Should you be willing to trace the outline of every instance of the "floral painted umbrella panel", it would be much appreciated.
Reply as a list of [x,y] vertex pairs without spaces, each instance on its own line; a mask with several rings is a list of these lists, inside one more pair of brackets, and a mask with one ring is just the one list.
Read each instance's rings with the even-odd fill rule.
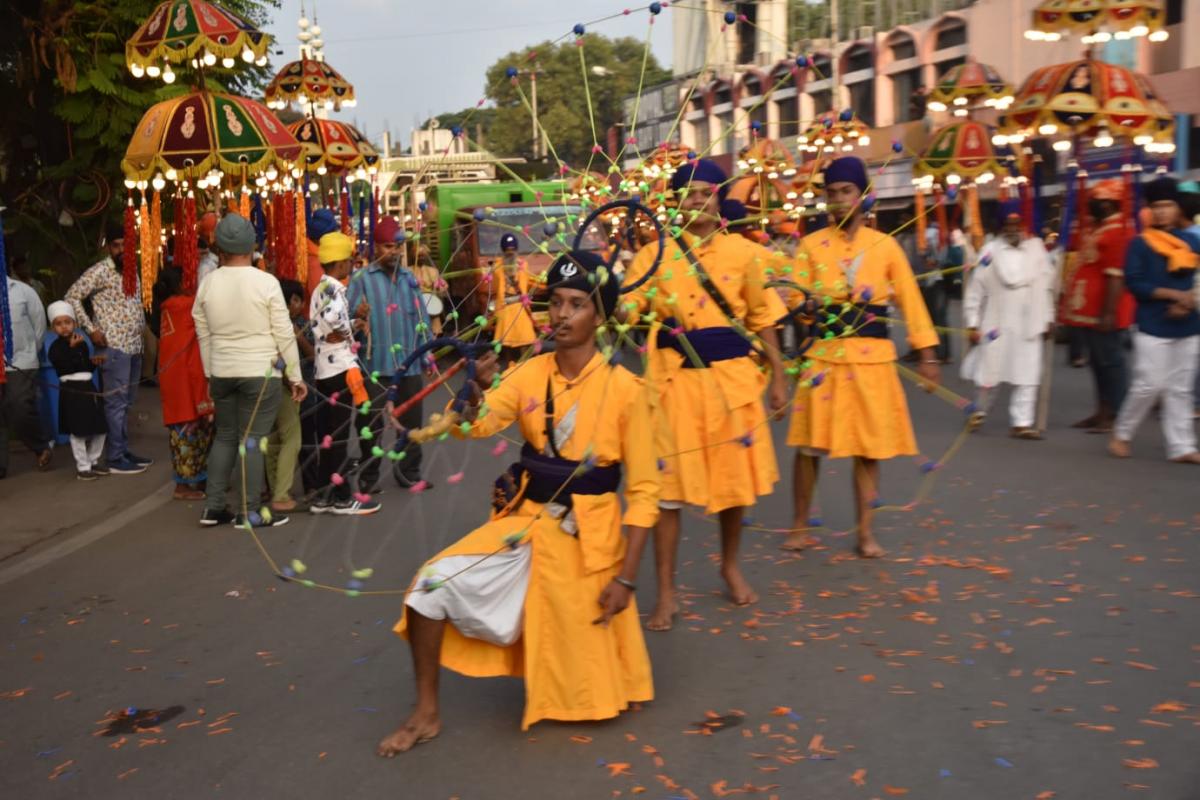
[[373,166],[378,161],[379,153],[353,125],[339,121],[314,118],[308,118],[289,125],[288,129],[303,149],[305,165],[310,170],[326,169],[337,172],[355,169],[362,166]]
[[927,176],[943,182],[948,176],[955,175],[964,180],[974,180],[986,175],[997,176],[1008,174],[1007,166],[1013,159],[1012,151],[1006,146],[993,145],[991,127],[975,121],[961,121],[945,126],[934,132],[928,145],[914,165],[914,175]]

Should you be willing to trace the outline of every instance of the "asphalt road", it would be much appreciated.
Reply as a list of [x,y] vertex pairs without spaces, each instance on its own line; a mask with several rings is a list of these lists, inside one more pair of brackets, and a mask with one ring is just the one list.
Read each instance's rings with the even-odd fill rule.
[[[443,735],[394,761],[375,758],[374,743],[402,718],[413,696],[407,647],[389,631],[401,608],[398,595],[347,595],[281,582],[271,568],[301,561],[310,580],[343,588],[354,570],[373,569],[365,590],[402,590],[418,564],[484,517],[491,478],[506,461],[487,444],[439,444],[429,455],[435,490],[419,497],[388,489],[380,516],[350,520],[304,517],[261,536],[265,554],[245,532],[196,528],[197,507],[166,500],[164,464],[143,476],[79,485],[65,466],[43,476],[18,472],[0,485],[0,798],[312,798],[772,797],[784,798],[1113,798],[1134,795],[1170,800],[1200,797],[1199,469],[1166,464],[1154,421],[1141,432],[1134,461],[1118,462],[1102,456],[1103,440],[1065,427],[1091,409],[1086,371],[1059,368],[1048,441],[1009,440],[1006,420],[994,419],[932,473],[930,500],[881,514],[881,540],[891,555],[878,563],[850,558],[851,537],[830,532],[819,549],[795,557],[776,549],[782,534],[758,530],[747,535],[748,574],[764,598],[755,608],[735,609],[722,598],[715,568],[716,527],[698,515],[686,517],[681,573],[687,612],[673,633],[648,635],[658,699],[611,722],[518,727],[524,694],[518,681],[444,677]],[[941,462],[962,428],[963,414],[940,398],[910,394],[919,439],[929,458]],[[827,464],[820,496],[824,524],[843,530],[852,525],[847,462]],[[927,476],[913,460],[885,467],[884,501],[908,505]],[[757,527],[780,528],[789,520],[790,497],[784,486],[751,513]],[[134,443],[165,458],[161,435],[147,416]],[[649,561],[643,567],[643,598],[652,597]]]

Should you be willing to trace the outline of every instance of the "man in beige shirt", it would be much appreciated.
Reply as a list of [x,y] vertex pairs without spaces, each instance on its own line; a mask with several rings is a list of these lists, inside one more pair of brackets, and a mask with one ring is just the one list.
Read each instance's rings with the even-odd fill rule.
[[[283,376],[295,401],[300,402],[308,391],[301,377],[295,334],[277,278],[251,266],[256,237],[252,225],[238,214],[227,214],[216,227],[214,240],[222,265],[202,282],[192,309],[201,355],[215,409],[216,432],[208,463],[207,499],[200,526],[228,525],[277,526],[287,523],[288,517],[259,505],[264,479],[264,461],[261,446],[272,429],[281,400]],[[234,514],[225,505],[231,476],[240,448],[244,446],[241,488],[242,496],[241,512]]]

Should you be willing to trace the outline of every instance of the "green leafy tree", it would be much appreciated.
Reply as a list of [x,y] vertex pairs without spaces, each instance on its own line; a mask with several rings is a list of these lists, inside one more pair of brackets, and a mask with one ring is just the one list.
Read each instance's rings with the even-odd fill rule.
[[667,80],[670,75],[645,48],[644,42],[628,37],[614,39],[588,33],[584,39],[583,51],[585,63],[581,63],[579,48],[572,40],[558,45],[546,42],[505,55],[488,69],[486,75],[486,94],[496,107],[486,133],[488,149],[501,156],[533,156],[532,110],[527,109],[506,71],[512,66],[523,72],[516,78],[527,101],[532,101],[528,72],[537,70],[538,117],[549,145],[546,155],[579,167],[588,161],[594,144],[604,145],[609,127],[623,122],[623,99],[637,93],[640,87],[649,87]]
[[[105,222],[117,216],[125,194],[120,162],[136,124],[147,109],[156,102],[187,91],[195,78],[188,67],[178,67],[178,81],[171,87],[151,78],[134,79],[125,65],[124,44],[158,4],[152,0],[9,0],[0,35],[0,100],[5,110],[0,129],[0,204],[6,206],[5,227],[14,251],[27,255],[39,275],[57,295],[91,259]],[[212,70],[206,84],[251,96],[260,95],[270,70],[249,67],[239,60],[239,70]],[[222,5],[258,24],[264,23],[276,0],[224,0]]]

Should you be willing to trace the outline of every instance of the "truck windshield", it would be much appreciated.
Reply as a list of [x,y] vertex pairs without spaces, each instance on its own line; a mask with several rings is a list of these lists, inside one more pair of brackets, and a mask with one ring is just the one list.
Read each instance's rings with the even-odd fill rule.
[[[559,252],[569,249],[573,242],[577,226],[585,215],[580,207],[575,205],[546,205],[539,207],[495,207],[487,219],[478,223],[477,232],[479,252],[481,256],[495,256],[500,254],[500,240],[503,234],[511,232],[517,236],[519,253],[528,254],[538,251],[541,244],[545,241],[550,252]],[[589,229],[582,243],[582,249],[595,250],[601,249],[605,244],[602,227],[594,223]],[[547,232],[547,223],[556,223],[558,232],[562,237]]]

